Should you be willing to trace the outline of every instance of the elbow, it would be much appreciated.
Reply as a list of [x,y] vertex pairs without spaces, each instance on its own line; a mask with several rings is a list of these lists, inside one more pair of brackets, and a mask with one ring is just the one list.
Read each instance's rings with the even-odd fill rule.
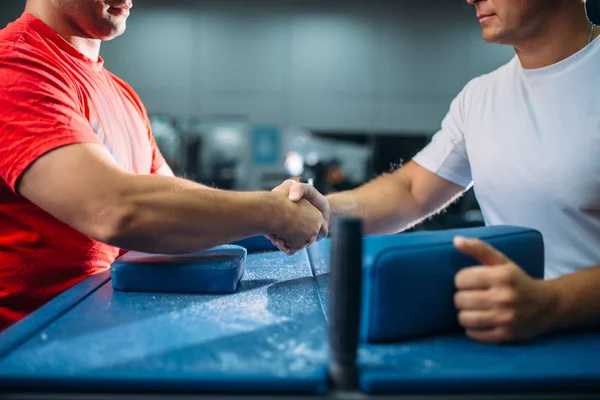
[[136,217],[135,208],[127,205],[124,201],[115,205],[105,206],[91,212],[92,217],[87,220],[91,221],[86,229],[86,234],[91,238],[100,242],[117,247],[126,247],[125,244],[131,239],[134,229]]

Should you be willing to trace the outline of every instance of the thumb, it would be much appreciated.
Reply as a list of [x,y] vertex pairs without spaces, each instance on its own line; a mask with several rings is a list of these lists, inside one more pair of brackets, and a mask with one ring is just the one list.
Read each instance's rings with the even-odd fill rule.
[[288,190],[292,187],[295,182],[295,181],[288,179],[281,183],[280,185],[273,189],[273,191],[279,190],[283,190],[287,191]]
[[458,236],[454,238],[454,245],[459,251],[476,259],[484,265],[491,266],[508,263],[512,261],[502,253],[483,241],[478,239],[469,239]]
[[298,183],[294,183],[291,187],[289,193],[289,197],[288,195],[289,200],[294,201],[294,202],[298,201],[304,197],[304,187],[302,184]]

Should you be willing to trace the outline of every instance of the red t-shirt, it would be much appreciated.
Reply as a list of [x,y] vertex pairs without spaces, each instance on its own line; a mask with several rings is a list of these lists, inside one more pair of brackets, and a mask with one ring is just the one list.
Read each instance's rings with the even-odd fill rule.
[[16,183],[25,170],[37,159],[49,151],[65,145],[80,143],[95,143],[106,147],[125,171],[146,175],[156,172],[165,162],[153,138],[147,113],[132,88],[106,70],[101,59],[93,61],[83,55],[41,21],[26,12],[20,18],[0,31],[0,331],[28,314],[62,292],[91,275],[108,269],[119,254],[119,249],[93,240],[67,226],[27,200],[16,192]]

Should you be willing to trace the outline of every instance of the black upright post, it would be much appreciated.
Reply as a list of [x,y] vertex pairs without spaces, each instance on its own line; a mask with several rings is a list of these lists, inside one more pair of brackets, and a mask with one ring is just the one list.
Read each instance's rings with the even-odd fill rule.
[[363,232],[361,219],[341,217],[333,219],[329,284],[329,338],[331,358],[329,368],[330,378],[335,388],[342,391],[347,391],[356,389],[358,385],[357,356],[361,308],[362,270],[362,246]]

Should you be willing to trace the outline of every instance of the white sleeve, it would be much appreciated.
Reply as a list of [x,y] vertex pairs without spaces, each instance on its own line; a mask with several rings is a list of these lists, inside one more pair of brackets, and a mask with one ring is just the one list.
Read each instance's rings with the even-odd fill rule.
[[472,182],[471,170],[465,143],[464,105],[467,88],[471,85],[467,85],[454,99],[451,104],[449,111],[443,120],[439,131],[433,135],[431,142],[412,159],[423,167],[441,177],[465,188],[469,187]]

